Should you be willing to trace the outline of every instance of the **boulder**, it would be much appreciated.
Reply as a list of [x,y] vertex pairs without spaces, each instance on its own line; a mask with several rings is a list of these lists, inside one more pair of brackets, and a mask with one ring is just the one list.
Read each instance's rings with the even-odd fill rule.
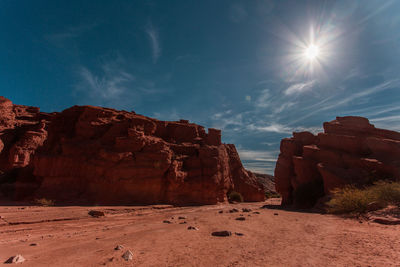
[[400,133],[374,127],[367,118],[353,116],[339,117],[334,120],[323,124],[324,132],[316,135],[307,132],[293,133],[293,137],[282,139],[279,155],[275,170],[275,188],[282,196],[282,204],[296,204],[294,196],[299,188],[305,192],[314,188],[306,186],[314,182],[323,185],[324,194],[328,195],[335,189],[349,184],[360,185],[367,185],[378,179],[385,179],[400,180],[400,163],[398,159],[400,155]]

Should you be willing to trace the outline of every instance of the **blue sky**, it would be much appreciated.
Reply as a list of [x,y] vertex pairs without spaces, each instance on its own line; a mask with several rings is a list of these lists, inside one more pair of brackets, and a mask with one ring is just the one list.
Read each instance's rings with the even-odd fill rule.
[[[354,115],[366,116],[378,127],[400,131],[400,1],[234,1],[195,1],[187,0],[173,1],[46,1],[0,0],[0,94],[19,104],[38,106],[44,111],[60,111],[72,105],[97,105],[127,110],[164,120],[175,120],[183,118],[202,125],[223,129],[223,142],[235,144],[246,167],[259,172],[273,173],[281,139],[290,136],[292,131],[308,130],[315,133],[321,130],[322,122],[333,120],[335,116]],[[319,55],[312,60],[305,54],[310,45],[318,47]]]

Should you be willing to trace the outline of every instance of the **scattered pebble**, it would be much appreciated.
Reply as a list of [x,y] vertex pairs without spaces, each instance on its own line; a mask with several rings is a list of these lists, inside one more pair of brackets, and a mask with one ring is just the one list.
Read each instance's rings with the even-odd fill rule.
[[90,215],[90,216],[98,218],[99,217],[105,216],[105,213],[103,211],[91,210],[87,213]]
[[243,208],[242,211],[245,212],[251,212],[252,210],[248,208]]
[[232,209],[228,211],[231,213],[239,212],[239,210],[235,208]]
[[187,222],[185,221],[181,222],[178,224],[187,224]]
[[163,223],[171,224],[172,222],[168,220],[164,220]]
[[186,219],[186,217],[184,216],[179,216],[178,219]]
[[193,226],[190,226],[186,229],[191,230],[200,230],[198,228]]
[[239,236],[243,236],[244,234],[239,232],[235,232],[235,235]]
[[256,211],[254,212],[252,213],[254,214],[260,214],[260,212]]
[[129,261],[133,259],[133,253],[129,250],[127,250],[122,256],[123,259],[125,259],[125,261]]
[[211,236],[212,234],[212,236],[225,237],[230,236],[233,234],[229,231],[223,230],[225,231],[218,231],[212,232]]
[[278,213],[274,213],[275,216],[280,215]]
[[235,220],[243,221],[247,218],[244,217],[237,217]]
[[32,243],[28,246],[37,246],[39,244],[35,243]]
[[25,259],[22,255],[18,254],[15,256],[10,257],[7,261],[3,262],[9,264],[14,263],[21,263],[25,261]]
[[221,210],[217,213],[221,213],[220,214],[224,212]]
[[113,249],[116,250],[121,250],[125,247],[122,245],[118,245]]

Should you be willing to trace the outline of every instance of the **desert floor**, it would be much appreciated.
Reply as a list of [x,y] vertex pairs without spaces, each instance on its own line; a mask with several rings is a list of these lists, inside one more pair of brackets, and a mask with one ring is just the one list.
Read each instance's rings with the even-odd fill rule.
[[[336,216],[292,211],[279,209],[277,205],[279,199],[258,203],[225,204],[195,207],[149,206],[88,207],[82,206],[62,207],[12,206],[0,206],[0,265],[11,256],[21,254],[26,260],[21,266],[209,266],[400,266],[400,225],[389,226],[376,224],[372,222],[341,218]],[[224,237],[213,237],[210,233],[221,230],[232,231],[232,236]],[[95,218],[88,215],[90,209],[100,210],[106,213],[105,217]],[[121,256],[128,248],[133,254],[133,260],[125,261]],[[124,250],[113,250],[117,245],[124,245]],[[196,226],[199,230],[187,230],[188,226]],[[234,220],[241,215],[246,218],[244,221]],[[250,208],[252,212],[242,212],[242,208]],[[233,208],[240,209],[235,213],[228,213]],[[265,209],[259,209],[266,204],[272,205]],[[172,223],[163,223],[167,219]],[[179,219],[180,215],[187,219]],[[235,232],[244,234],[239,236]]]

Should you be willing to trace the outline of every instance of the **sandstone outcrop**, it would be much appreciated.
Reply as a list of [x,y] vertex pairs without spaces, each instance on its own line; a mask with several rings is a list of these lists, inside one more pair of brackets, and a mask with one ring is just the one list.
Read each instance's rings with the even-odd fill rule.
[[334,121],[323,123],[324,133],[314,134],[306,132],[293,133],[293,137],[282,139],[280,147],[280,154],[276,165],[275,174],[276,189],[282,196],[282,204],[296,204],[296,193],[308,191],[315,198],[329,194],[334,189],[348,184],[365,185],[379,179],[387,179],[400,180],[400,132],[376,128],[366,118],[351,116],[346,117],[338,117]]
[[182,205],[195,204],[210,204],[226,201],[228,192],[233,190],[241,193],[245,201],[264,201],[264,193],[255,176],[244,169],[234,145],[221,144],[221,130],[208,128],[208,132],[201,126],[182,120],[175,122],[160,121],[130,112],[90,106],[75,106],[58,113],[41,113],[38,108],[15,105],[5,98],[0,99],[0,169],[3,173],[0,179],[0,185],[4,193],[13,193],[14,197],[42,197],[54,200],[58,203],[133,204],[166,203]]

